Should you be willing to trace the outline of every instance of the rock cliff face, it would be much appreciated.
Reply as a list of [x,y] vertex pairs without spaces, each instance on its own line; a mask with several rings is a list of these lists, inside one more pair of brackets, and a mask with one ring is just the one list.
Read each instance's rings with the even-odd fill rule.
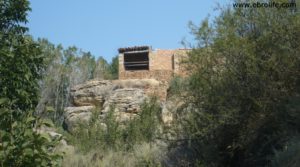
[[65,119],[65,123],[67,126],[69,131],[72,131],[80,121],[82,123],[87,123],[90,119],[92,115],[92,111],[96,109],[96,107],[94,106],[79,106],[77,107],[69,107],[65,108],[65,113],[64,115]]
[[69,131],[71,131],[76,127],[79,122],[83,123],[87,123],[90,118],[94,110],[100,111],[100,117],[105,115],[109,110],[113,109],[118,121],[122,122],[128,120],[133,117],[135,117],[140,110],[140,105],[147,99],[151,96],[158,96],[161,102],[163,110],[162,116],[164,116],[167,123],[172,119],[165,104],[166,100],[168,84],[167,83],[153,79],[129,79],[127,80],[104,80],[100,81],[94,80],[75,86],[71,91],[72,102],[73,106],[65,108],[65,122]]

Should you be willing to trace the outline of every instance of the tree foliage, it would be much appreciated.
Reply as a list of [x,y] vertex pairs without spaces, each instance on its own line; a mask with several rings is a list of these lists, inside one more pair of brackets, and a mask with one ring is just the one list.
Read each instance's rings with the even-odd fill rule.
[[46,134],[37,133],[37,128],[43,125],[48,125],[44,122],[41,122],[38,118],[34,116],[34,110],[38,102],[38,91],[39,87],[38,82],[44,67],[44,58],[38,45],[32,40],[30,36],[26,35],[27,28],[22,25],[27,22],[26,16],[29,9],[29,2],[25,0],[1,0],[0,4],[0,78],[0,156],[1,166],[49,166],[57,164],[57,159],[61,157],[51,151],[55,146],[58,140],[53,140]]
[[264,166],[270,163],[269,157],[273,155],[275,149],[281,150],[287,140],[299,132],[300,86],[299,82],[300,74],[300,39],[300,18],[298,13],[286,8],[223,8],[220,15],[212,23],[207,19],[193,32],[198,42],[190,53],[188,63],[192,74],[189,80],[189,95],[188,102],[194,106],[184,123],[185,136],[191,139],[192,147],[197,153],[198,161],[205,166]]
[[110,69],[109,70],[111,75],[111,79],[118,79],[119,67],[119,59],[118,55],[114,57],[113,56],[112,61],[110,65]]
[[[38,42],[42,51],[42,55],[46,58],[45,60],[46,68],[43,72],[43,79],[39,82],[41,93],[41,98],[37,107],[37,111],[44,117],[50,117],[56,124],[61,125],[63,121],[63,112],[65,107],[71,105],[71,101],[70,94],[71,88],[76,85],[81,84],[89,80],[94,79],[102,80],[107,79],[116,79],[118,71],[117,66],[118,57],[114,57],[111,64],[107,62],[104,58],[100,56],[96,61],[95,57],[90,52],[86,52],[81,50],[74,46],[66,48],[66,49],[59,45],[56,46],[45,39],[39,39]],[[46,112],[49,107],[53,108],[54,112],[50,113]]]

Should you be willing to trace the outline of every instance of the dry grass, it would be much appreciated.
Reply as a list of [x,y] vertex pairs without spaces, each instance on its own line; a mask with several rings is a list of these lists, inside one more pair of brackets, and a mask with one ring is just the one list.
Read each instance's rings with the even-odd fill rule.
[[107,151],[103,151],[99,150],[90,152],[84,155],[84,154],[77,152],[70,153],[66,155],[63,161],[63,167],[120,167],[124,167],[147,166],[152,167],[160,166],[160,162],[164,156],[164,149],[156,145],[151,145],[148,143],[144,143],[139,145],[135,145],[133,151],[126,152],[122,151],[113,151],[111,150]]

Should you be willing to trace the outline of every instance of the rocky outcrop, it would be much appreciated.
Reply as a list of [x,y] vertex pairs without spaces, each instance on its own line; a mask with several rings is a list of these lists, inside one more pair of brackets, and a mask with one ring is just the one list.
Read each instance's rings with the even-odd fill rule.
[[113,109],[118,121],[123,122],[135,117],[140,110],[140,105],[147,99],[151,96],[158,96],[163,103],[166,99],[167,92],[167,88],[168,84],[154,79],[130,79],[126,80],[104,80],[100,81],[94,80],[75,86],[71,91],[72,102],[73,106],[65,108],[65,112],[64,116],[68,131],[72,131],[79,123],[87,123],[91,116],[93,110],[97,110],[101,117],[105,116],[111,109]]
[[114,88],[112,82],[108,80],[104,80],[106,81],[91,81],[84,83],[86,84],[81,84],[76,86],[72,89],[71,90],[71,96],[73,101],[73,105],[76,106],[91,106],[89,105],[98,106],[102,106],[105,101],[106,97],[111,93]]
[[88,123],[92,115],[93,109],[94,111],[96,107],[94,106],[80,106],[78,107],[69,107],[65,108],[65,112],[64,115],[65,119],[65,123],[67,126],[67,128],[69,131],[73,131],[79,123],[84,124]]
[[64,115],[66,128],[71,132],[79,125],[88,123],[94,111],[95,111],[99,114],[99,118],[103,118],[111,110],[113,110],[117,120],[122,123],[127,121],[138,115],[140,109],[140,105],[147,99],[152,96],[156,96],[159,97],[162,110],[161,119],[166,126],[171,125],[173,118],[173,113],[183,104],[183,100],[178,98],[170,97],[166,101],[167,95],[168,83],[162,81],[158,81],[154,79],[130,79],[126,80],[101,80],[103,81],[94,80],[75,86],[71,91],[72,102],[73,106],[65,108],[65,113]]
[[107,113],[110,109],[114,108],[117,118],[120,122],[122,122],[126,121],[135,116],[140,110],[140,105],[148,98],[147,96],[143,90],[138,88],[121,88],[123,89],[118,89],[112,92],[111,95],[104,104],[103,107],[103,113]]
[[97,81],[95,80],[89,81],[83,84],[78,85],[71,89],[71,94],[74,106],[86,106],[91,105],[98,106],[102,106],[106,100],[115,90],[117,90],[129,88],[134,88],[142,90],[148,96],[154,95],[160,97],[161,100],[165,100],[166,98],[167,87],[167,83],[153,79],[130,79],[128,80],[112,80],[114,81],[108,80]]

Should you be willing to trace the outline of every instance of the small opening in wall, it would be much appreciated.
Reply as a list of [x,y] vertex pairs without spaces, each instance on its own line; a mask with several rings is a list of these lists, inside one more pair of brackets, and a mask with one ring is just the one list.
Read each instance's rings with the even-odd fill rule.
[[134,51],[132,52],[128,52],[124,53],[124,64],[125,70],[149,70],[149,52],[147,51]]

